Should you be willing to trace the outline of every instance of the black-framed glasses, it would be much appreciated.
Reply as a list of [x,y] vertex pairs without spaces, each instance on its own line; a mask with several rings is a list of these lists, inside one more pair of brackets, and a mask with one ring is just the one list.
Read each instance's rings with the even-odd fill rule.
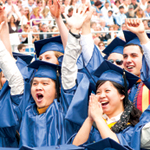
[[109,59],[108,61],[112,63],[114,63],[115,61],[116,64],[121,66],[123,64],[123,60],[118,59],[114,61],[113,59]]

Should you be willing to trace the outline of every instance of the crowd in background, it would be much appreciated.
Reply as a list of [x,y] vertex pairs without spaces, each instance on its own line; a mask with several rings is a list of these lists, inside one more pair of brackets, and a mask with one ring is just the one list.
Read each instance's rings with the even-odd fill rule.
[[[93,6],[94,10],[91,20],[91,30],[93,33],[93,38],[95,43],[101,51],[105,48],[107,44],[109,44],[113,37],[118,37],[124,39],[122,30],[126,30],[125,22],[125,18],[146,18],[143,21],[146,30],[150,30],[150,21],[146,19],[150,17],[150,1],[148,0],[100,0],[92,0],[88,2]],[[32,33],[32,38],[31,40],[33,44],[36,41],[52,37],[58,35],[59,30],[49,10],[49,0],[3,0],[5,7],[7,15],[9,26],[9,30],[10,34],[13,33],[26,33],[19,35],[19,40],[20,44],[26,44],[29,42],[28,35],[29,32]],[[85,3],[87,0],[66,0],[62,1],[59,1],[61,8],[61,15],[64,20],[65,18],[63,14],[64,12],[69,17],[71,17],[73,13],[73,9],[78,7],[80,3]],[[37,34],[40,32],[44,32],[46,34]],[[115,30],[117,32],[111,32]],[[65,25],[69,28],[67,24]],[[99,31],[102,32],[95,33]],[[18,45],[19,43],[15,44]]]

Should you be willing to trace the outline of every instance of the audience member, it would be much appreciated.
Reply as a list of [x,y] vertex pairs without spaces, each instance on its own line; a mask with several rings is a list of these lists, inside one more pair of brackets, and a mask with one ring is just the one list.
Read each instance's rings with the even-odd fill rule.
[[126,17],[129,18],[136,18],[136,16],[133,5],[129,5],[128,10],[127,14],[126,12]]
[[137,18],[145,18],[145,14],[143,10],[140,8],[139,8],[136,14]]
[[150,5],[147,5],[146,12],[145,10],[145,15],[147,18],[150,17]]
[[136,13],[140,6],[140,4],[136,1],[138,0],[131,0],[131,4],[132,4],[134,8],[134,12]]
[[109,9],[111,10],[108,10],[108,17],[107,15],[104,19],[106,23],[106,26],[109,27],[113,25],[114,25],[114,19],[113,14],[113,10]]
[[71,6],[68,10],[68,12],[67,16],[70,17],[72,16],[73,12],[73,8]]
[[140,8],[144,11],[146,10],[147,6],[147,1],[145,0],[141,0],[140,4]]
[[102,2],[98,0],[94,3],[94,7],[96,10],[96,14],[97,12],[98,16],[101,16],[99,17],[103,16],[102,13],[101,9],[102,5]]
[[120,0],[116,0],[113,6],[113,10],[114,14],[118,14],[119,12],[119,6],[121,5]]
[[103,8],[101,10],[103,17],[107,16],[108,15],[108,11],[110,8],[109,3],[110,2],[106,1]]
[[39,7],[35,7],[33,10],[33,14],[31,15],[30,19],[37,19],[32,21],[32,25],[38,25],[41,21],[39,20],[43,18],[40,16],[40,8]]
[[51,34],[46,34],[48,32],[49,32],[48,26],[45,24],[43,24],[41,28],[43,30],[40,32],[47,32],[45,34],[41,34],[40,35],[40,40],[45,39],[52,37]]
[[26,45],[22,44],[19,44],[17,48],[19,52],[24,53],[26,48]]
[[126,16],[124,12],[124,8],[125,7],[121,6],[119,8],[119,12],[116,16],[115,14],[115,20],[117,25],[120,26],[124,23],[125,23],[125,20]]
[[8,17],[8,23],[9,29],[9,33],[14,33],[18,32],[18,27],[20,22],[20,18],[16,19],[15,18],[14,13],[10,13]]

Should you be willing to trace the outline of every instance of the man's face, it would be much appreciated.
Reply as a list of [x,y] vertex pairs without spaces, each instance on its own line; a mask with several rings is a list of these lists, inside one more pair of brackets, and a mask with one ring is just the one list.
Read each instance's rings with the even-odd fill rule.
[[123,64],[125,69],[130,72],[134,74],[135,75],[140,77],[140,72],[142,65],[142,58],[143,54],[142,54],[140,49],[139,46],[134,45],[130,45],[130,46],[125,47],[123,53]]
[[47,25],[43,25],[42,30],[44,31],[42,32],[47,32],[48,30],[48,29]]
[[25,52],[26,47],[22,47],[22,49],[18,50],[23,53],[24,52]]
[[108,8],[109,7],[109,3],[105,3],[105,7]]
[[124,12],[124,8],[122,8],[120,9],[119,10],[122,15]]

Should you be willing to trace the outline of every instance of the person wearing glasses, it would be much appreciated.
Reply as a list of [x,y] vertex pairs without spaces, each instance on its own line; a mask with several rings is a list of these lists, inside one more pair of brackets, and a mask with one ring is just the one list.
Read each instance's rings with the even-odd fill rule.
[[123,50],[125,43],[124,41],[117,37],[103,50],[103,54],[104,53],[106,54],[105,58],[110,62],[113,63],[118,66],[122,68],[123,68]]

